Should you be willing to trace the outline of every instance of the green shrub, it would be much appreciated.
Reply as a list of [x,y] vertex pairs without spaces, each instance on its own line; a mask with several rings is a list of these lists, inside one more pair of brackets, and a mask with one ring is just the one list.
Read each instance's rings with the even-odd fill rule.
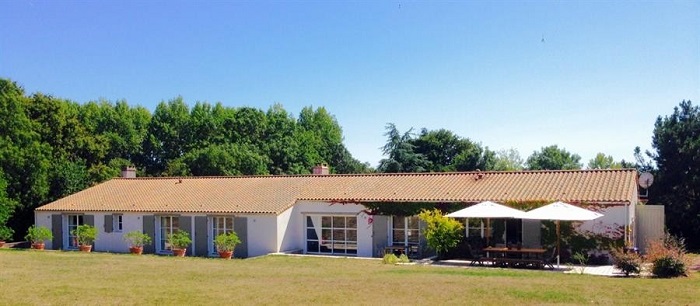
[[188,232],[180,230],[178,230],[173,233],[168,235],[167,242],[173,247],[171,248],[181,249],[185,249],[192,242]]
[[382,260],[382,263],[387,264],[396,264],[399,260],[399,258],[395,255],[392,253],[388,253],[390,254],[385,254]]
[[667,233],[662,239],[649,241],[647,248],[647,257],[648,262],[652,263],[652,274],[657,277],[666,278],[672,277],[687,276],[688,274],[688,269],[690,265],[690,261],[686,254],[684,239],[682,238],[677,238]]
[[398,262],[401,263],[410,263],[410,260],[406,254],[401,254],[398,258]]
[[636,253],[632,252],[625,253],[622,249],[617,248],[612,250],[612,253],[615,267],[619,269],[624,272],[626,277],[633,273],[638,275],[641,271],[642,258]]
[[652,269],[652,274],[657,277],[664,278],[678,277],[683,276],[687,276],[687,269],[686,265],[684,261],[676,257],[672,256],[666,256],[664,257],[658,258],[653,262]]
[[1,226],[0,224],[0,241],[6,241],[12,238],[12,236],[14,233],[14,231],[10,228],[5,226]]
[[235,232],[231,232],[227,234],[221,234],[216,237],[214,241],[217,251],[233,251],[237,244],[241,243],[241,241]]
[[72,230],[71,234],[75,236],[77,240],[80,245],[92,245],[94,241],[97,237],[97,231],[96,227],[87,224],[83,224],[76,227],[76,229]]
[[441,257],[448,252],[449,249],[456,247],[461,240],[464,234],[463,229],[463,225],[459,222],[451,218],[445,217],[440,210],[436,209],[434,210],[424,210],[419,214],[419,218],[424,221],[427,225],[423,232],[428,245],[432,249],[436,252],[438,257]]
[[41,226],[32,225],[28,230],[25,238],[33,243],[42,243],[48,240],[53,239],[53,235],[50,229],[45,227]]
[[151,243],[151,237],[146,234],[145,234],[140,231],[136,230],[137,231],[132,231],[124,235],[124,241],[125,239],[129,243],[131,247],[143,247],[143,246]]

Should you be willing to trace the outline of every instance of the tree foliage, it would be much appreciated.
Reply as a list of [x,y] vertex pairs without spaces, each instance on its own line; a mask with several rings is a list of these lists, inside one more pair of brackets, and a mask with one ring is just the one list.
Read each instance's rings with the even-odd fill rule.
[[427,243],[430,248],[436,251],[438,257],[447,253],[452,248],[456,247],[463,235],[463,225],[458,221],[444,216],[440,210],[435,209],[433,210],[424,210],[419,214],[419,218],[427,224],[423,232],[423,233]]
[[498,171],[518,171],[523,170],[524,166],[524,162],[517,149],[512,148],[507,150],[501,150],[496,153],[493,170]]
[[400,133],[394,124],[390,123],[386,126],[387,143],[381,150],[387,158],[381,160],[378,168],[379,172],[437,172],[458,171],[489,170],[493,168],[495,163],[495,152],[491,151],[480,144],[459,136],[450,131],[443,129],[430,131],[424,128],[417,136],[413,134],[411,129],[404,133]]
[[700,249],[700,108],[689,101],[682,101],[670,116],[658,117],[655,124],[652,140],[652,145],[655,152],[650,154],[657,166],[655,182],[649,192],[650,202],[665,205],[667,225],[671,234],[684,237],[689,248],[694,249]]
[[581,157],[577,154],[573,154],[562,148],[560,148],[556,145],[550,145],[552,146],[543,147],[540,151],[536,151],[528,158],[526,163],[529,170],[562,170],[581,169],[582,165],[580,162]]
[[604,153],[598,153],[594,158],[590,160],[587,166],[588,169],[621,169],[623,165],[622,162],[615,162],[613,157],[609,155],[605,155]]

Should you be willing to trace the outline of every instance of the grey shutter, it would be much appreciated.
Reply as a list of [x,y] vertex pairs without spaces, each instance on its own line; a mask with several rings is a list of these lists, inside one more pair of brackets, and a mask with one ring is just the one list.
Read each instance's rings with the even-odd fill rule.
[[105,233],[109,233],[113,232],[113,215],[109,214],[108,214],[104,216],[104,229]]
[[60,250],[63,248],[62,241],[63,243],[62,220],[62,215],[58,214],[54,214],[53,216],[52,214],[52,232],[53,236],[52,243],[52,248],[55,250]]
[[208,256],[208,238],[207,217],[203,216],[195,216],[195,222],[194,245],[195,253],[199,256]]
[[144,245],[144,253],[155,253],[155,244],[158,243],[155,239],[155,217],[152,215],[142,215],[143,227],[143,233],[147,235],[151,238],[152,243]]
[[383,256],[384,249],[388,244],[388,236],[387,232],[388,220],[389,216],[379,215],[368,216],[373,219],[372,226],[372,230],[373,252],[373,256],[379,257]]
[[[193,235],[192,230],[192,217],[188,216],[180,216],[179,219],[179,229],[183,231],[185,231],[189,234],[191,239],[192,239]],[[194,247],[191,245],[187,247],[187,255],[191,257],[194,253]]]
[[234,251],[234,256],[238,258],[244,258],[248,257],[248,249],[247,242],[248,238],[247,231],[247,217],[234,217],[234,230],[238,236],[241,241],[241,243],[237,245]]

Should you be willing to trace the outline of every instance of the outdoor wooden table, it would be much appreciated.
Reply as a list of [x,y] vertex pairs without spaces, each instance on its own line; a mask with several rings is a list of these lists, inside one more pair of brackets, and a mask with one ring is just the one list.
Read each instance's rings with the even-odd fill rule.
[[523,266],[533,265],[537,267],[544,267],[544,262],[543,255],[546,251],[545,249],[535,248],[508,248],[488,247],[482,250],[487,253],[488,260],[492,261],[494,265]]

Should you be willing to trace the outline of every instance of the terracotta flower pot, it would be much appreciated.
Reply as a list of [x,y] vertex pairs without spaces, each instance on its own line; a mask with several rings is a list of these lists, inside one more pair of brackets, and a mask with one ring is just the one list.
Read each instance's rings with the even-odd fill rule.
[[141,255],[143,252],[143,246],[133,246],[129,248],[131,254]]
[[2,248],[4,246],[5,242],[5,241],[0,240],[0,248]]
[[231,259],[233,254],[233,251],[219,251],[218,253],[220,257],[220,258],[227,259]]
[[32,243],[31,248],[32,246],[32,249],[40,250],[44,250],[45,246],[45,243],[41,242],[37,243]]
[[79,245],[79,250],[82,252],[89,252],[87,253],[91,252],[92,246],[93,245]]
[[186,248],[180,249],[173,248],[172,251],[174,256],[179,257],[184,257],[186,252]]

